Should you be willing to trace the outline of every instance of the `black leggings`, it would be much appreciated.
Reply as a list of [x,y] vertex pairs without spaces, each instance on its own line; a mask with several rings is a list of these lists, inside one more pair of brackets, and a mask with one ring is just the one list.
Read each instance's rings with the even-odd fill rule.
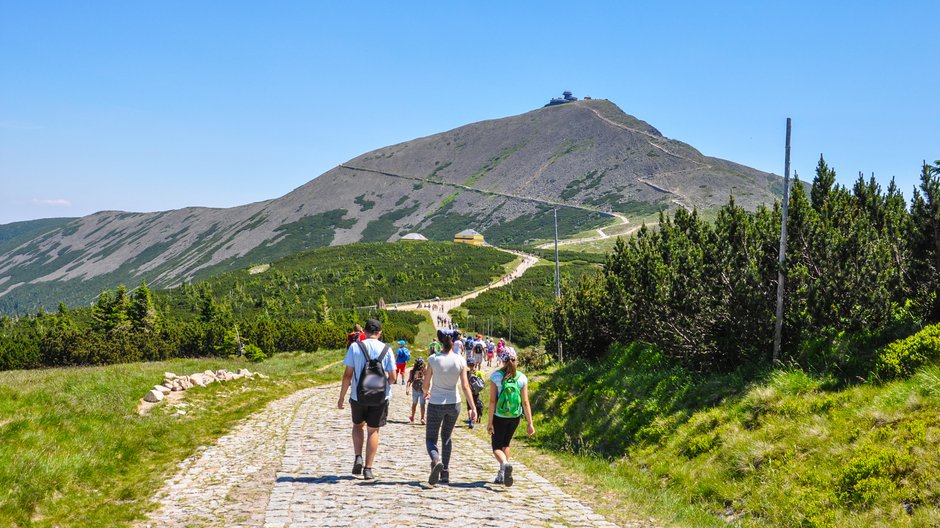
[[521,416],[513,418],[506,418],[494,415],[493,420],[494,432],[491,438],[491,446],[494,451],[503,449],[509,447],[512,438],[520,422]]
[[442,442],[441,458],[444,468],[448,468],[452,447],[451,436],[462,407],[458,404],[428,404],[426,431],[426,445],[428,453],[433,461],[434,455],[438,451],[437,444],[439,436]]

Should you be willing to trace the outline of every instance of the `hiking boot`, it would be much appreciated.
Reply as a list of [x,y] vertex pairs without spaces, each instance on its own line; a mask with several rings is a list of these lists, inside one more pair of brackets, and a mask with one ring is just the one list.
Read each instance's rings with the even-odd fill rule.
[[449,483],[449,470],[445,469],[441,471],[440,478],[439,482],[445,484]]
[[440,480],[441,474],[443,470],[443,464],[439,462],[432,464],[432,468],[429,477],[428,482],[432,485],[436,485]]
[[362,474],[363,468],[363,459],[361,455],[356,455],[354,463],[352,470],[352,475],[358,475]]
[[373,469],[371,468],[364,468],[363,471],[363,476],[364,480],[372,480],[375,478],[373,473]]
[[495,480],[494,478],[494,483],[497,484],[504,484],[504,475],[503,471],[499,471],[497,474]]
[[504,469],[504,483],[507,487],[512,486],[513,482],[512,471],[513,469],[511,465],[507,463]]

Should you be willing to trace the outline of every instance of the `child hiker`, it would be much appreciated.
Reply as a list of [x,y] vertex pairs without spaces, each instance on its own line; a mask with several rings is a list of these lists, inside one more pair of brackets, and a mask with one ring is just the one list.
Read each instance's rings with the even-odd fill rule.
[[488,431],[491,435],[491,445],[494,455],[500,465],[494,483],[509,486],[513,484],[513,469],[509,461],[511,440],[523,414],[528,422],[527,433],[531,437],[535,432],[528,395],[527,379],[525,375],[517,370],[517,355],[513,347],[507,347],[499,358],[502,363],[502,368],[492,373],[490,393]]
[[406,386],[406,395],[412,393],[412,402],[410,420],[413,424],[415,420],[416,407],[420,404],[421,418],[421,424],[426,424],[426,400],[424,395],[423,386],[425,375],[425,369],[426,365],[424,359],[419,357],[415,360],[414,365],[409,373],[408,382]]

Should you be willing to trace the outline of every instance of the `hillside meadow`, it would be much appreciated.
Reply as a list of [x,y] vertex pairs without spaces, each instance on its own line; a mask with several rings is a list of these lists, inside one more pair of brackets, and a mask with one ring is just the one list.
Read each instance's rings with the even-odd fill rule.
[[[174,472],[179,462],[228,432],[239,420],[264,407],[269,402],[306,387],[338,379],[342,371],[340,350],[314,353],[282,353],[260,364],[221,359],[188,359],[103,366],[0,372],[0,491],[0,526],[23,527],[81,526],[85,527],[128,526],[153,506],[153,495]],[[135,411],[141,397],[162,379],[165,371],[181,374],[221,369],[237,370],[244,367],[269,375],[269,379],[237,380],[184,391],[185,415],[179,415],[165,401],[143,416]]]

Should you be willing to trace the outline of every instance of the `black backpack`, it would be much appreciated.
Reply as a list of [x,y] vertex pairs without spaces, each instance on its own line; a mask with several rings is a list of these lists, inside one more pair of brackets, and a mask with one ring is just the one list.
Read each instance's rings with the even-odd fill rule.
[[356,343],[363,354],[366,361],[360,374],[357,389],[357,401],[360,405],[373,406],[380,405],[385,402],[388,382],[383,362],[390,350],[390,346],[386,344],[382,352],[377,359],[371,359],[363,342],[358,340]]

